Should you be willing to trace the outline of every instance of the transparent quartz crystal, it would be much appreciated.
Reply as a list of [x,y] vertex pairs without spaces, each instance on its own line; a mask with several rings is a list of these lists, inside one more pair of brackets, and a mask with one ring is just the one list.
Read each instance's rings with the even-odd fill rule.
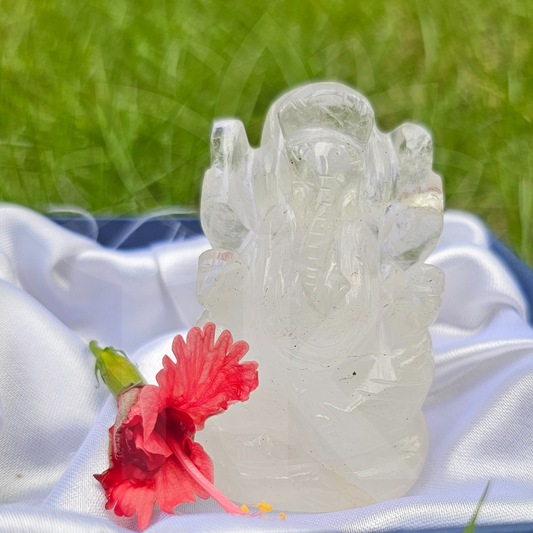
[[403,496],[416,480],[426,458],[428,440],[421,408],[433,377],[433,353],[428,328],[439,310],[444,274],[425,262],[441,234],[443,206],[441,179],[432,171],[432,141],[425,129],[408,123],[385,135],[376,129],[371,104],[355,90],[333,82],[303,86],[281,97],[268,112],[259,149],[250,148],[242,122],[225,120],[215,123],[212,135],[212,165],[204,179],[201,210],[202,225],[213,249],[204,253],[199,260],[198,299],[205,310],[197,325],[210,321],[250,344],[249,358],[259,362],[259,386],[247,402],[237,404],[222,416],[209,419],[199,438],[214,461],[216,486],[236,502],[252,504],[264,499],[280,510],[332,512]]

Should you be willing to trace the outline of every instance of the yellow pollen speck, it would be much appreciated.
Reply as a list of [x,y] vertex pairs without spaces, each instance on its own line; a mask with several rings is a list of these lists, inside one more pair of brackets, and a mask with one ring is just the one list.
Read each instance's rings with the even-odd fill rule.
[[243,513],[248,513],[249,511],[248,507],[247,506],[243,504],[241,507],[241,509],[245,512]]
[[272,510],[272,506],[271,504],[267,504],[263,499],[258,505],[257,503],[257,507],[260,511],[262,513],[268,512]]
[[279,516],[281,520],[285,520],[286,519],[286,515],[284,513],[280,513]]

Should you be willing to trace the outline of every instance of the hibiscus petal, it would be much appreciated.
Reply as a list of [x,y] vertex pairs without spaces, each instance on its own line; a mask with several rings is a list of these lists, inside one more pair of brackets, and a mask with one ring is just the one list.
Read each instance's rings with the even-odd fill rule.
[[147,528],[151,519],[156,498],[156,494],[153,482],[137,483],[131,480],[127,480],[116,487],[113,492],[113,496],[117,501],[115,508],[115,514],[119,515],[118,510],[125,516],[131,517],[137,512],[137,517],[139,529],[143,530]]
[[101,484],[105,491],[108,500],[106,504],[106,509],[111,510],[114,506],[114,513],[118,516],[132,516],[137,513],[139,528],[144,530],[149,524],[151,519],[156,498],[156,485],[150,474],[130,465],[118,464],[105,471],[102,475],[93,475]]
[[252,361],[240,364],[239,361],[248,353],[249,345],[243,341],[234,342],[230,333],[226,329],[214,343],[215,325],[209,322],[202,330],[196,327],[191,329],[187,336],[187,342],[179,335],[174,340],[172,348],[178,362],[174,363],[167,355],[163,360],[163,368],[156,376],[157,381],[165,398],[164,402],[186,413],[192,418],[198,429],[202,429],[206,418],[227,409],[230,404],[239,401],[246,401],[251,393],[258,385],[257,363]]
[[[212,460],[199,443],[195,442],[188,438],[184,442],[186,453],[197,468],[210,483],[214,483],[214,472]],[[198,496],[203,499],[209,498],[211,496],[205,490],[198,485],[198,488],[194,490]]]
[[[196,501],[195,495],[206,500],[210,496],[189,474],[178,460],[173,455],[157,472],[154,476],[156,483],[156,499],[161,510],[167,513],[173,513],[175,507],[183,503]],[[213,481],[213,465],[209,457],[201,445],[186,437],[183,442],[184,451],[204,476],[211,482]]]
[[146,385],[141,391],[137,405],[140,410],[142,418],[143,432],[144,441],[142,447],[148,452],[167,456],[171,454],[169,448],[154,430],[157,421],[158,415],[164,406],[160,405],[161,401],[159,387],[152,385]]

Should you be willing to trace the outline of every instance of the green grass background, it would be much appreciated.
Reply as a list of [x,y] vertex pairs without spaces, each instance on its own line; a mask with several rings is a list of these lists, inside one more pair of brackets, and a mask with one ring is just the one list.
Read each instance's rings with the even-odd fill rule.
[[355,86],[369,98],[375,110],[379,127],[387,132],[406,120],[421,123],[433,133],[436,169],[444,178],[447,206],[478,213],[498,236],[513,247],[529,264],[533,264],[533,127],[533,6],[530,1],[462,0],[447,2],[430,0],[318,1],[289,0],[285,2],[250,0],[246,2],[137,0],[7,0],[0,3],[0,200],[19,203],[45,212],[55,204],[74,204],[95,214],[136,214],[172,205],[198,206],[202,176],[209,163],[210,126],[215,117],[238,116],[245,124],[251,143],[257,145],[268,104],[290,87],[314,80],[336,80]]

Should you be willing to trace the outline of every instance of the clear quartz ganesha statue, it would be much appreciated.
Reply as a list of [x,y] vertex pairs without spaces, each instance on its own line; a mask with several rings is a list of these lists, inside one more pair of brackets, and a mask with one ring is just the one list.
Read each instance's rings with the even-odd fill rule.
[[225,120],[215,123],[212,136],[212,165],[204,179],[201,210],[202,226],[213,248],[202,255],[199,262],[198,299],[205,310],[197,325],[210,321],[250,344],[249,357],[259,362],[259,387],[246,403],[235,405],[225,416],[209,419],[200,440],[215,462],[217,486],[236,502],[251,503],[265,499],[279,510],[324,512],[346,509],[402,496],[417,479],[426,457],[428,440],[421,408],[433,377],[432,343],[427,329],[438,313],[444,274],[424,262],[436,244],[442,229],[443,201],[441,179],[432,172],[432,141],[425,129],[406,123],[387,135],[377,130],[369,101],[351,88],[335,83],[317,83],[298,88],[281,97],[269,110],[259,149],[250,148],[242,122]]

